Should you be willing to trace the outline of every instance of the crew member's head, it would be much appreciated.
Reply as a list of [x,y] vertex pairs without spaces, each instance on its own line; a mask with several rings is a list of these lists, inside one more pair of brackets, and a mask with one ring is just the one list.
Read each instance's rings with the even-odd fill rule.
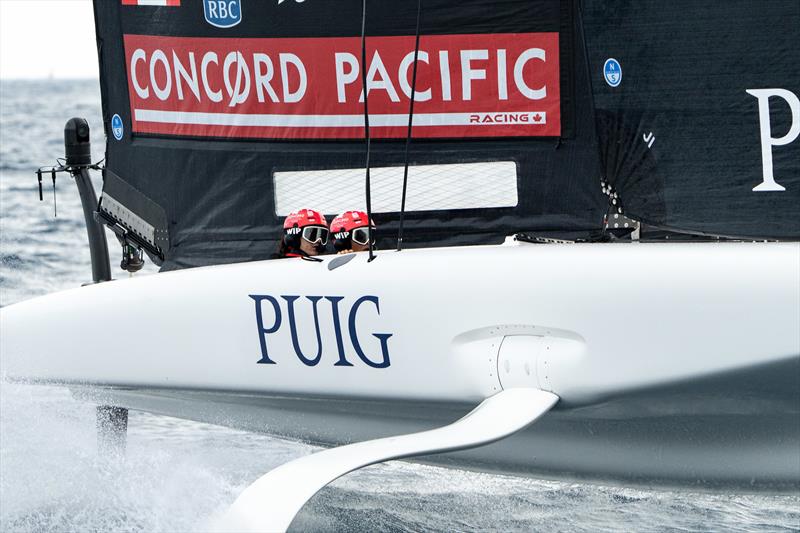
[[[353,251],[355,252],[368,250],[369,246],[369,225],[367,214],[362,211],[346,211],[335,218],[330,225],[331,232],[334,237],[334,247],[337,252],[348,251]],[[372,235],[374,244],[375,225],[373,220],[371,225],[373,230]]]
[[327,222],[323,214],[313,209],[300,209],[289,214],[284,221],[284,230],[283,243],[285,251],[284,255],[293,253],[301,255],[315,256],[324,253],[328,240],[329,231]]

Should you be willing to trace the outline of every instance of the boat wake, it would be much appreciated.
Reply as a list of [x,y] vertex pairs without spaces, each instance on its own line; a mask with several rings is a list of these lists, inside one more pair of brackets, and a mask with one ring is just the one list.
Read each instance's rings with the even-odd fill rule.
[[[314,451],[315,447],[221,427],[131,411],[127,452],[123,461],[98,458],[93,406],[75,399],[64,389],[3,382],[0,393],[0,529],[5,532],[203,531],[213,518],[226,510],[244,488],[269,469]],[[800,525],[800,495],[733,496],[721,494],[696,494],[600,487],[497,476],[398,462],[370,467],[340,479],[314,497],[293,522],[292,531],[421,531],[486,530],[605,531],[647,528],[667,523],[681,531],[711,526],[731,531],[796,530]]]

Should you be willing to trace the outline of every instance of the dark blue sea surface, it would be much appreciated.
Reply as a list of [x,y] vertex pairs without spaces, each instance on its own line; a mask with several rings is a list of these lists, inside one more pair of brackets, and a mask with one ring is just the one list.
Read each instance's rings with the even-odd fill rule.
[[[126,460],[114,462],[97,456],[93,405],[74,399],[66,389],[2,382],[0,386],[0,532],[158,532],[203,531],[213,515],[224,510],[246,486],[275,466],[313,451],[312,447],[266,436],[144,413],[131,412]],[[511,478],[392,461],[345,476],[313,498],[292,526],[299,531],[800,531],[800,494],[752,495],[647,490]],[[63,124],[74,115],[87,118],[93,130],[93,150],[96,161],[102,158],[104,146],[97,81],[4,82],[0,82],[0,306],[82,284],[91,278],[85,228],[75,186],[67,176],[57,178],[58,217],[53,216],[52,182],[45,181],[45,201],[40,203],[34,170],[63,155]],[[118,247],[109,234],[114,275],[120,278]],[[58,317],[42,317],[42,334],[47,334],[48,321]],[[150,265],[140,275],[152,275],[156,270]]]

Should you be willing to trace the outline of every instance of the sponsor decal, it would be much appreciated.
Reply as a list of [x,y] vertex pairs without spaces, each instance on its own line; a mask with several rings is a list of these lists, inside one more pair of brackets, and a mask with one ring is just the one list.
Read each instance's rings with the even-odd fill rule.
[[[343,296],[311,296],[283,295],[276,297],[269,295],[249,295],[255,305],[255,315],[261,354],[258,364],[277,364],[284,354],[277,354],[269,349],[271,336],[289,334],[294,354],[306,366],[315,366],[321,362],[323,351],[323,338],[320,327],[320,320],[329,320],[333,330],[335,339],[337,359],[332,365],[337,366],[351,367],[357,364],[379,369],[391,366],[388,341],[392,333],[365,333],[359,326],[368,312],[380,316],[379,297],[370,295],[362,296],[350,304]],[[304,325],[297,320],[298,312],[307,317],[313,312],[315,342],[315,350],[308,350],[308,343],[304,342],[306,350],[301,347],[300,339],[312,339],[309,323]],[[345,346],[345,328],[350,342]]]
[[[783,146],[794,142],[800,135],[800,98],[792,92],[781,88],[774,88],[770,89],[750,89],[745,92],[757,98],[758,104],[762,159],[762,182],[752,189],[754,192],[785,191],[785,187],[776,182],[773,167],[773,146]],[[773,137],[770,115],[770,97],[783,99],[788,105],[791,115],[791,124],[789,129],[782,137]]]
[[149,6],[181,6],[181,0],[122,0],[122,5]]
[[210,24],[219,28],[230,28],[239,24],[242,20],[242,9],[241,0],[203,0],[203,4],[205,20]]
[[655,136],[654,134],[651,130],[650,132],[646,134],[642,134],[643,143],[644,141],[648,147],[648,149],[652,149],[652,147],[655,141]]
[[613,58],[609,58],[604,62],[603,72],[606,83],[612,87],[616,87],[620,85],[622,78],[622,71],[621,66],[617,60]]
[[532,123],[543,124],[547,121],[545,112],[535,112],[533,113],[488,113],[474,114],[470,116],[470,123],[475,124],[509,124]]
[[[366,69],[361,66],[360,38],[201,38],[124,35],[131,103],[132,128],[135,133],[212,137],[310,139],[362,138],[364,133],[362,76],[367,75],[371,133],[374,138],[402,138],[406,136],[414,53],[414,36],[369,37]],[[439,138],[561,135],[558,33],[521,33],[515,34],[445,35],[422,36],[420,45],[413,136]]]
[[123,137],[124,133],[124,129],[123,122],[121,118],[117,113],[112,117],[111,126],[112,134],[117,141],[121,141]]

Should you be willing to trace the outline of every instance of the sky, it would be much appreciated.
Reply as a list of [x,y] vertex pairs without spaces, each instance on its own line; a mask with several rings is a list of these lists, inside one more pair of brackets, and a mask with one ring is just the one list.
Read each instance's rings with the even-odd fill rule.
[[67,78],[98,78],[97,54],[95,40],[92,0],[0,0],[0,78],[6,79]]

